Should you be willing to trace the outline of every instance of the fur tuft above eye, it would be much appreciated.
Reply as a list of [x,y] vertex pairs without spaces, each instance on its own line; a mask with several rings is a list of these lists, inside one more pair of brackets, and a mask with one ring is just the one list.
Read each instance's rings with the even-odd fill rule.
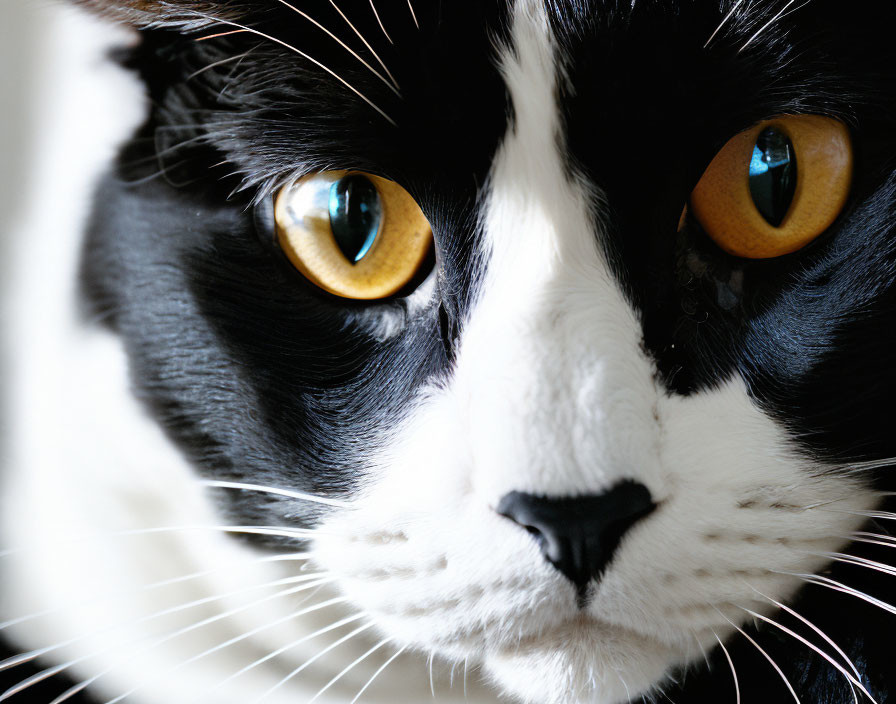
[[274,214],[278,244],[294,266],[315,285],[337,296],[361,300],[374,300],[394,295],[409,285],[425,265],[432,249],[432,230],[420,208],[406,190],[392,181],[366,173],[345,171],[326,171],[309,175],[281,189],[276,196]]
[[733,137],[716,155],[692,193],[690,204],[692,211],[707,233],[722,249],[736,256],[754,259],[773,258],[799,250],[823,233],[836,219],[846,203],[852,179],[853,155],[849,130],[842,122],[818,115],[785,115],[759,124]]

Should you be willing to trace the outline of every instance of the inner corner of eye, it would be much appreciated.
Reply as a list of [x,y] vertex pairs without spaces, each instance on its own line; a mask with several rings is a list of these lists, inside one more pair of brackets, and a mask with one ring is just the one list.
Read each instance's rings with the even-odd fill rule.
[[752,199],[758,211],[767,222],[774,227],[780,226],[791,206],[795,191],[797,179],[797,164],[796,155],[792,142],[785,132],[772,125],[761,130],[753,147],[749,167],[749,187]]

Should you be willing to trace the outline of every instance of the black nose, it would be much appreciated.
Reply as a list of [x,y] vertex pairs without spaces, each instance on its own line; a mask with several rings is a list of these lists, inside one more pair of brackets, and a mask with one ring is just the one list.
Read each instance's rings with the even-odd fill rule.
[[610,560],[622,537],[636,522],[650,513],[655,507],[649,491],[644,485],[626,480],[604,494],[582,496],[571,498],[554,498],[516,492],[509,493],[502,498],[497,508],[498,513],[512,520],[526,529],[535,537],[545,558],[575,584],[582,598],[590,581],[600,575]]

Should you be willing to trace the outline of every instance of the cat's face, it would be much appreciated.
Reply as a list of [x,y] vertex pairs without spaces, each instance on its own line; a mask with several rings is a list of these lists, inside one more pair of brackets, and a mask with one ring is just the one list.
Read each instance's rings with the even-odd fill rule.
[[[369,66],[282,2],[140,4],[138,19],[159,21],[133,55],[155,102],[149,124],[125,150],[114,178],[100,192],[84,268],[88,297],[126,342],[138,393],[206,476],[339,498],[346,508],[254,493],[227,493],[222,510],[245,521],[320,529],[310,545],[343,592],[401,647],[481,665],[502,689],[528,702],[620,702],[645,693],[734,634],[757,613],[771,616],[848,543],[885,486],[873,472],[847,472],[856,462],[896,456],[888,406],[894,392],[896,205],[896,80],[889,28],[896,15],[879,3],[846,13],[838,3],[555,2],[345,3],[346,20],[330,2],[301,2],[301,11],[356,44]],[[847,125],[854,158],[850,195],[809,244],[794,253],[760,260],[733,256],[713,241],[686,203],[708,164],[731,138],[765,120],[791,114],[822,115]],[[273,199],[283,183],[332,169],[370,173],[395,181],[413,197],[432,228],[433,255],[400,294],[378,301],[354,302],[323,291],[293,268],[277,247]],[[505,508],[514,491],[535,500],[614,497],[598,509],[634,516],[623,528],[598,531],[603,548],[545,547],[554,535]],[[805,180],[811,156],[797,151],[796,165]],[[183,36],[184,22],[207,27]]]

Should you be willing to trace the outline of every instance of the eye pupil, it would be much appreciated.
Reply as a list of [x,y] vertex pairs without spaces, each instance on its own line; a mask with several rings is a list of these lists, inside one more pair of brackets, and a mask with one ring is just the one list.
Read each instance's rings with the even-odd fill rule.
[[768,127],[761,132],[753,149],[749,170],[749,186],[753,201],[761,215],[774,227],[778,227],[786,215],[792,203],[797,179],[797,169],[796,158],[792,143],[786,135],[772,127]]
[[329,213],[331,228],[337,244],[346,259],[353,264],[359,262],[370,250],[378,234],[382,217],[382,204],[376,188],[369,179],[360,174],[348,174],[331,185],[329,195]]

